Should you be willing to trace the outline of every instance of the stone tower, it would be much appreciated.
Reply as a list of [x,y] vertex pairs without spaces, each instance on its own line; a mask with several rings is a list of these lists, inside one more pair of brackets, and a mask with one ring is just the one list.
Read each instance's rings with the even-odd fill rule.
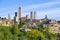
[[18,10],[18,16],[20,20],[21,17],[21,7],[19,7]]
[[8,15],[8,21],[10,22],[11,21],[11,17],[9,13]]
[[30,18],[32,21],[33,17],[33,12],[31,10],[30,14]]
[[45,19],[47,19],[47,15],[45,15]]
[[36,12],[34,10],[34,19],[36,19]]

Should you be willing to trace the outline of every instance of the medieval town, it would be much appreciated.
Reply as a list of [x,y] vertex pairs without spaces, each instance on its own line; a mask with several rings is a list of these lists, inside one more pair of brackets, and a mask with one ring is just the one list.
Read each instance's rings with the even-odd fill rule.
[[21,8],[22,9],[20,6],[18,9],[18,12],[15,12],[15,15],[13,19],[12,20],[10,14],[8,14],[8,18],[1,18],[0,16],[0,25],[6,26],[10,26],[14,24],[14,23],[19,24],[20,20],[21,21],[27,22],[27,24],[23,25],[21,29],[24,29],[26,31],[30,31],[30,29],[26,28],[31,26],[37,28],[39,28],[39,26],[38,25],[42,23],[44,27],[49,27],[47,26],[51,27],[50,30],[52,33],[60,33],[59,29],[60,27],[60,21],[56,21],[55,19],[49,19],[46,14],[45,17],[41,19],[37,19],[36,16],[37,12],[36,14],[36,11],[32,11],[31,10],[30,15],[29,19],[27,14],[25,17],[23,17],[21,16],[22,12]]

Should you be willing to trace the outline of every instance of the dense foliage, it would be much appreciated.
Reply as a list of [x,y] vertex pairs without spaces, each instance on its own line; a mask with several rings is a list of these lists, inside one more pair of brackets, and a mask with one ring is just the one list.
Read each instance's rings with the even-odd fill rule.
[[[32,30],[27,32],[19,28],[19,25],[15,24],[13,25],[11,27],[9,26],[0,26],[0,40],[60,40],[60,34],[53,34],[49,32],[49,28],[47,27],[48,28],[43,28],[42,24],[41,26],[40,24],[38,29],[30,28]],[[22,23],[21,21],[21,26],[24,24],[26,23]],[[44,30],[45,30],[45,31],[44,32]]]

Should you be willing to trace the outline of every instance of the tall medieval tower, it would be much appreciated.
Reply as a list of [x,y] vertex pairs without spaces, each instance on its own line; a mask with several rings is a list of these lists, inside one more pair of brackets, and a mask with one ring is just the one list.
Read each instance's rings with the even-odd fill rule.
[[20,20],[21,17],[21,7],[19,7],[18,10],[18,16]]

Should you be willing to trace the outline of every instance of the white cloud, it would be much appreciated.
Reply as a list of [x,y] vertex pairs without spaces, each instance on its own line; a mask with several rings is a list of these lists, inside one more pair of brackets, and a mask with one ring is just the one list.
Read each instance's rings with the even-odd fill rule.
[[[40,11],[41,10],[37,11],[36,10],[37,16],[38,19],[43,18],[46,16],[44,15],[48,15],[48,18],[51,19],[58,19],[59,16],[60,18],[60,8],[51,8],[53,9],[49,9]],[[23,15],[24,17],[24,13],[26,15],[27,14],[31,15],[30,14],[29,12],[24,12]]]
[[[56,19],[59,17],[60,17],[60,8],[55,7],[57,8],[47,8],[47,7],[53,7],[60,4],[60,1],[56,1],[54,2],[50,2],[37,4],[32,5],[32,4],[25,7],[23,7],[23,11],[31,11],[32,10],[38,8],[39,9],[39,8],[43,9],[41,8],[46,8],[48,9],[46,11],[45,9],[41,11],[42,10],[37,11],[39,10],[36,10],[37,16],[37,18],[41,19],[39,18],[44,18],[45,15],[48,15],[49,18]],[[25,12],[25,13],[26,13],[27,12]]]
[[50,9],[49,11],[49,9],[45,11],[37,11],[37,18],[44,18],[45,15],[48,15],[48,18],[53,19],[57,19],[59,17],[60,19],[60,8],[56,8],[54,9]]
[[49,14],[49,15],[53,14],[54,15],[58,15],[56,14],[60,15],[60,8],[56,8],[54,9],[55,8],[51,9],[49,11],[49,9],[45,12]]
[[29,10],[35,8],[43,8],[53,6],[59,4],[60,4],[60,2],[56,1],[58,2],[50,2],[44,3],[36,4],[32,5],[32,4],[25,7],[22,9]]

